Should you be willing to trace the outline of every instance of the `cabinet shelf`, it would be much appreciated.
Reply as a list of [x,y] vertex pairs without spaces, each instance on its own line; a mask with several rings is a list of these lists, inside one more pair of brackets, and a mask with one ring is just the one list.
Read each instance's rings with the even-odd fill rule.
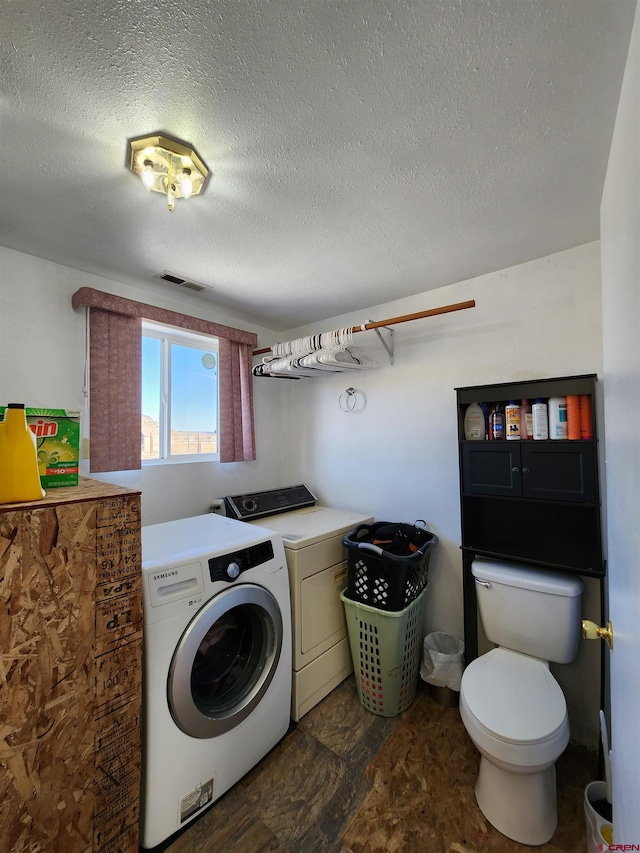
[[592,438],[571,440],[466,440],[464,430],[464,418],[468,404],[543,399],[555,396],[588,395],[594,413],[596,375],[586,375],[456,388],[459,445],[460,487],[465,617],[465,638],[469,661],[477,655],[477,623],[475,589],[470,566],[477,555],[598,578],[605,576],[602,548],[596,426],[592,415]]
[[591,505],[564,504],[548,501],[520,501],[490,497],[464,496],[462,503],[463,529],[463,548],[479,551],[487,551],[502,559],[545,564],[558,569],[592,575],[601,575],[605,572],[602,560],[599,518],[599,507]]
[[569,394],[587,394],[593,396],[595,383],[597,378],[596,374],[584,374],[584,375],[521,381],[477,386],[460,387],[456,389],[459,405],[467,405],[473,402],[506,401],[513,399],[523,399],[548,398],[554,396],[565,396]]
[[536,560],[531,557],[523,561],[522,558],[514,554],[507,554],[502,551],[496,551],[470,546],[461,546],[461,550],[465,553],[471,554],[474,557],[484,557],[490,559],[506,560],[515,563],[522,563],[527,566],[533,566],[554,571],[560,571],[583,576],[591,576],[600,578],[605,576],[605,570],[604,565],[601,570],[587,571],[583,567],[577,568],[567,565]]
[[[595,424],[593,416],[596,374],[587,374],[578,376],[468,387],[456,389],[458,405],[458,435],[460,442],[466,439],[464,428],[464,414],[469,404],[474,403],[490,405],[500,403],[504,407],[512,400],[517,402],[526,398],[531,405],[537,399],[545,401],[552,397],[563,397],[571,395],[589,397],[591,401],[591,437],[572,440],[572,444],[596,439]],[[561,440],[549,439],[535,442],[539,444],[549,441],[554,444]],[[501,444],[507,440],[506,436],[498,442]]]
[[521,446],[565,446],[593,446],[596,442],[592,439],[577,439],[573,440],[565,439],[548,439],[535,441],[527,439],[508,440],[506,439],[492,441],[484,440],[478,440],[460,439],[460,445],[464,445],[483,446],[487,445],[504,447]]
[[[461,498],[474,498],[485,497],[497,502],[501,501],[510,502],[515,499],[510,495],[480,495],[468,492],[461,491]],[[561,507],[566,506],[566,501],[562,500],[536,498],[521,499],[520,502],[524,504],[531,504],[535,506],[539,501],[547,505],[555,505]],[[586,503],[586,506],[591,506],[591,503]]]

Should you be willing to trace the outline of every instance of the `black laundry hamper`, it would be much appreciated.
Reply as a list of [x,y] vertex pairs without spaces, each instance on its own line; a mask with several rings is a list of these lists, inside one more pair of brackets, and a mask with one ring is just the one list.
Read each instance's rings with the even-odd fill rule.
[[427,585],[428,567],[431,551],[438,542],[438,536],[417,525],[381,521],[376,523],[359,525],[342,539],[347,550],[348,564],[348,583],[346,595],[350,599],[386,611],[401,611],[420,595]]

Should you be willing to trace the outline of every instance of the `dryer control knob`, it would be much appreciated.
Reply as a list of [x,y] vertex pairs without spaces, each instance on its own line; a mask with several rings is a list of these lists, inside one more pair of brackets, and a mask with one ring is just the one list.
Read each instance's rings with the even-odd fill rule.
[[229,578],[235,579],[239,576],[240,572],[240,568],[237,562],[232,562],[227,566],[226,572]]

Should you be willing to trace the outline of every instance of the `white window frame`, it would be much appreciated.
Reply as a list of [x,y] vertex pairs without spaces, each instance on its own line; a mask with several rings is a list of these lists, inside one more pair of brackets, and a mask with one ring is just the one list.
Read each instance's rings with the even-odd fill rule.
[[[218,338],[206,334],[188,331],[181,328],[148,321],[142,321],[142,338],[153,338],[161,340],[160,411],[160,459],[141,459],[142,467],[172,464],[219,461],[220,430],[219,358]],[[215,353],[218,364],[217,399],[216,403],[217,421],[215,426],[217,452],[171,455],[169,438],[171,430],[171,414],[169,402],[171,398],[171,374],[169,360],[170,344],[175,344],[199,350]]]

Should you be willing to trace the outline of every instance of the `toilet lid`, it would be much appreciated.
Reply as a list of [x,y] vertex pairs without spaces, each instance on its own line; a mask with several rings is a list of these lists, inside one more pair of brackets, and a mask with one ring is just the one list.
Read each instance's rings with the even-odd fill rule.
[[474,660],[464,672],[461,688],[467,707],[480,725],[496,738],[515,743],[535,743],[549,739],[563,724],[566,716],[566,704],[563,692],[546,665],[540,661],[508,650],[496,649]]

